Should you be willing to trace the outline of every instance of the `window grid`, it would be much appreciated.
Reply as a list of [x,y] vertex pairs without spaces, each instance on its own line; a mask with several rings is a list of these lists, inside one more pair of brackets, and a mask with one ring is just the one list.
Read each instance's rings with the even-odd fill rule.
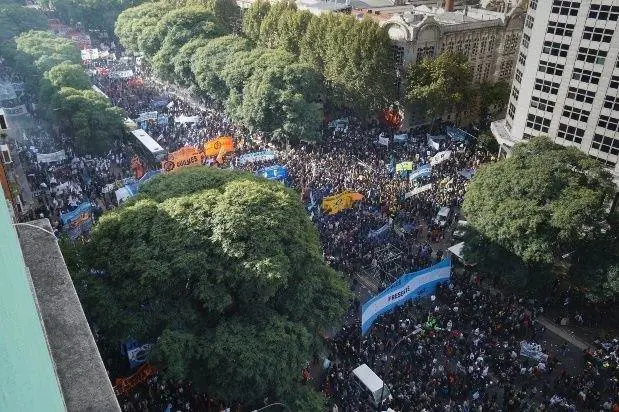
[[512,93],[511,93],[513,98],[516,100],[518,100],[519,94],[519,90],[514,86],[512,89]]
[[619,111],[619,97],[613,97],[615,96],[606,95],[604,103],[604,107],[610,109],[617,111]]
[[578,80],[584,82],[594,84],[598,84],[601,76],[601,73],[583,69],[578,68],[574,68],[572,77],[574,80]]
[[531,107],[535,108],[552,113],[554,111],[555,103],[555,102],[545,99],[534,96],[532,96],[531,99]]
[[560,76],[564,73],[563,72],[565,66],[561,64],[556,63],[552,63],[544,61],[540,61],[539,68],[538,66],[538,71],[549,74],[554,75]]
[[619,18],[619,6],[613,6],[597,4],[591,4],[589,13],[588,17],[593,19],[600,20],[606,20],[617,21]]
[[511,104],[510,102],[508,112],[509,117],[513,120],[514,119],[516,107],[515,106],[512,102]]
[[601,135],[596,133],[593,138],[591,146],[593,148],[601,151],[605,153],[609,153],[613,155],[619,155],[619,139],[615,139],[610,137]]
[[532,29],[534,24],[534,19],[531,15],[527,14],[525,20],[525,26],[530,29]]
[[567,44],[558,43],[558,42],[545,41],[544,43],[543,52],[550,55],[562,57],[566,57],[570,46]]
[[545,93],[549,93],[555,95],[558,93],[559,83],[556,83],[548,80],[536,79],[535,82],[535,87],[534,85],[535,90],[541,91]]
[[560,0],[553,0],[552,13],[557,14],[571,16],[577,16],[580,6],[580,2]]
[[594,27],[586,26],[583,31],[583,39],[595,41],[599,42],[610,43],[612,39],[613,33],[614,35],[614,30],[610,29],[606,29]]
[[520,64],[524,66],[526,63],[526,55],[522,52],[520,52],[519,55],[519,60],[518,60]]
[[611,78],[610,82],[609,87],[615,89],[619,89],[619,75],[613,75]]
[[530,42],[530,36],[528,34],[524,33],[523,32],[523,36],[522,43],[525,48],[529,48]]
[[572,36],[575,25],[573,24],[550,21],[547,28],[547,33],[556,35],[565,36]]
[[590,114],[590,111],[566,105],[563,111],[563,116],[577,121],[587,122]]
[[577,56],[577,60],[588,62],[586,63],[604,64],[606,56],[607,56],[608,52],[603,50],[595,49],[591,49],[583,47],[580,47]]
[[574,100],[590,104],[592,103],[596,93],[592,91],[585,90],[574,87],[569,87],[568,94],[567,92],[567,97]]
[[574,126],[567,125],[563,123],[560,123],[559,128],[557,135],[562,139],[574,142],[578,144],[582,143],[582,139],[584,135],[585,130]]
[[526,126],[538,131],[543,131],[541,132],[547,133],[549,129],[550,123],[550,119],[545,118],[541,116],[537,116],[533,114],[529,113],[527,119]]
[[522,75],[523,75],[522,71],[518,69],[516,69],[515,74],[515,78],[518,83],[521,83],[522,79]]
[[600,115],[599,121],[598,122],[598,126],[599,126],[608,130],[615,131],[619,131],[619,119],[609,116],[604,115]]

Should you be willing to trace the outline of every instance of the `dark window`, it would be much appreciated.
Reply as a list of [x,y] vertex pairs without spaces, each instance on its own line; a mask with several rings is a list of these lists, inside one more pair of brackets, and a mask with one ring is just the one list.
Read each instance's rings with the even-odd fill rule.
[[584,129],[581,129],[574,126],[570,126],[560,122],[559,129],[557,134],[560,138],[580,144],[584,135]]

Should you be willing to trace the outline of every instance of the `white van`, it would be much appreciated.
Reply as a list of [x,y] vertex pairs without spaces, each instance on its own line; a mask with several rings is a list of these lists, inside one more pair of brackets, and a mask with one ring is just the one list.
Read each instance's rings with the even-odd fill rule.
[[391,399],[391,395],[388,388],[378,376],[375,372],[370,369],[365,363],[353,370],[353,377],[359,387],[365,392],[369,394],[372,398],[375,406],[382,404],[384,400]]
[[445,227],[448,221],[450,214],[450,208],[448,207],[441,207],[438,212],[435,218],[434,219],[434,223],[438,225],[440,227]]

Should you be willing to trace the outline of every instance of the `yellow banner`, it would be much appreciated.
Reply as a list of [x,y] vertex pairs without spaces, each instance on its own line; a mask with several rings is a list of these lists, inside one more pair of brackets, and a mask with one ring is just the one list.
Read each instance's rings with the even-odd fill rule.
[[346,191],[339,194],[323,198],[322,201],[322,207],[327,214],[336,214],[345,209],[352,207],[353,203],[363,199],[363,195],[359,193],[348,191]]
[[234,151],[234,143],[232,137],[228,136],[221,136],[214,139],[207,141],[204,145],[204,152],[207,157],[222,156],[227,153]]
[[396,164],[396,172],[407,171],[412,171],[413,169],[413,162],[409,161],[405,162],[403,162]]
[[194,147],[184,147],[175,152],[168,154],[167,160],[162,161],[162,168],[165,173],[182,168],[201,165],[204,158],[204,154]]

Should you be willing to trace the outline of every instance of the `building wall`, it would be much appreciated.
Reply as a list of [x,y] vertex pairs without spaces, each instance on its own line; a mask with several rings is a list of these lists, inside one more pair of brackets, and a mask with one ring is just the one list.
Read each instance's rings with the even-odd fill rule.
[[570,2],[553,0],[531,0],[528,11],[509,103],[505,125],[511,140],[515,142],[538,135],[547,135],[562,145],[574,146],[603,162],[619,175],[619,93],[619,45],[618,39],[619,2],[611,0],[583,0]]

